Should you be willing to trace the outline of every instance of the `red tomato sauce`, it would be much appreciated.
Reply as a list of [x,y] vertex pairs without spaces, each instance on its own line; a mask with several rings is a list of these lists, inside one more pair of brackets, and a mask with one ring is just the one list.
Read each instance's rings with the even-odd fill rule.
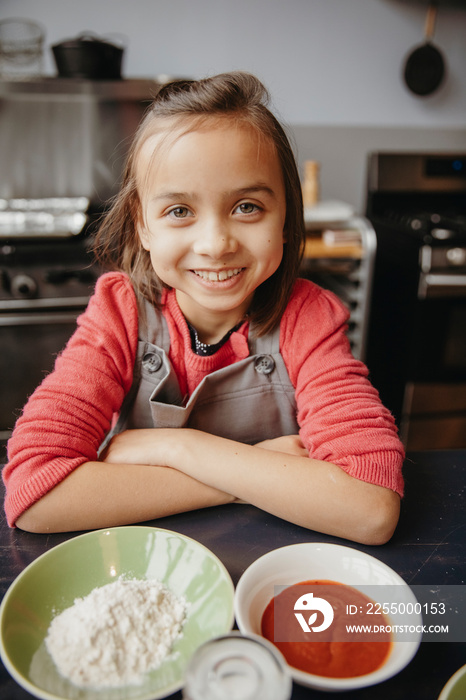
[[[314,580],[301,582],[288,587],[270,601],[262,616],[261,629],[262,635],[274,644],[281,652],[289,665],[302,671],[326,677],[345,678],[361,676],[373,672],[382,666],[390,652],[392,640],[390,631],[373,632],[369,634],[347,633],[347,625],[375,625],[379,628],[389,626],[390,622],[369,597],[352,587],[332,581]],[[314,586],[315,595],[323,598],[331,604],[334,611],[334,620],[325,636],[325,641],[314,641],[318,633],[306,632],[299,627],[294,612],[294,604],[301,595],[308,586]],[[281,619],[277,621],[280,631],[278,636],[275,615],[276,601],[281,598],[277,606]],[[294,641],[274,641],[277,635],[281,640],[289,638]],[[347,614],[349,605],[353,606],[351,615]]]

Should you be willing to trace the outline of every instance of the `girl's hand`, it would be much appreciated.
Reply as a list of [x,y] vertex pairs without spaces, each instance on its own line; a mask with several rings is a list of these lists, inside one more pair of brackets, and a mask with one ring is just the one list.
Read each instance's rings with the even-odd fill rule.
[[262,441],[256,444],[257,447],[277,452],[293,455],[305,457],[309,456],[308,450],[304,446],[299,436],[297,435],[291,435],[287,436],[283,436],[276,438]]

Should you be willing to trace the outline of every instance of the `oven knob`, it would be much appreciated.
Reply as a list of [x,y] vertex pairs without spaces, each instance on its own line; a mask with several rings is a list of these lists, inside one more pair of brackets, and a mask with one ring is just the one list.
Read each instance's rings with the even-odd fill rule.
[[466,249],[457,247],[458,248],[453,248],[449,249],[446,253],[446,257],[449,263],[454,266],[461,266],[465,265],[466,261]]
[[14,297],[27,298],[31,298],[35,296],[37,291],[37,284],[35,280],[28,275],[24,274],[18,274],[11,279],[11,292]]

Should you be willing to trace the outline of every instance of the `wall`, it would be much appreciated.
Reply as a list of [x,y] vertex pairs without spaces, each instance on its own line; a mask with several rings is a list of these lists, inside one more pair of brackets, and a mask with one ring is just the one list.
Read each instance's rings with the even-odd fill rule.
[[269,87],[277,115],[290,126],[296,141],[298,161],[313,157],[322,161],[322,197],[346,200],[359,210],[363,207],[366,156],[369,150],[453,150],[466,148],[466,8],[460,9],[458,2],[440,7],[433,41],[443,52],[448,65],[447,80],[433,96],[421,98],[412,95],[402,83],[402,66],[407,53],[423,40],[426,3],[395,0],[137,0],[121,3],[114,0],[1,0],[0,18],[23,17],[38,20],[46,31],[45,73],[53,76],[55,69],[49,45],[87,30],[102,34],[122,34],[126,44],[124,77],[154,77],[160,74],[195,77],[233,69],[244,69],[256,73]]

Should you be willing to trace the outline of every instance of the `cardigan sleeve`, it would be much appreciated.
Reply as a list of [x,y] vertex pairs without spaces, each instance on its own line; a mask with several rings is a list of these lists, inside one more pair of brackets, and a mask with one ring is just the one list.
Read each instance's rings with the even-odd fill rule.
[[108,273],[101,276],[86,311],[78,318],[77,329],[56,361],[54,370],[47,376],[29,399],[20,416],[8,444],[8,463],[2,472],[6,488],[5,509],[9,525],[13,526],[16,518],[60,482],[73,470],[85,462],[95,460],[100,445],[111,424],[114,414],[119,411],[124,397],[131,385],[137,345],[138,319],[136,299],[129,278],[121,273]]
[[281,323],[281,350],[296,394],[298,423],[301,438],[311,457],[337,464],[351,475],[362,480],[389,488],[402,495],[403,491],[402,465],[404,458],[404,449],[399,439],[393,417],[380,401],[378,393],[369,381],[367,367],[353,357],[346,334],[349,312],[336,296],[307,280],[299,280]]

